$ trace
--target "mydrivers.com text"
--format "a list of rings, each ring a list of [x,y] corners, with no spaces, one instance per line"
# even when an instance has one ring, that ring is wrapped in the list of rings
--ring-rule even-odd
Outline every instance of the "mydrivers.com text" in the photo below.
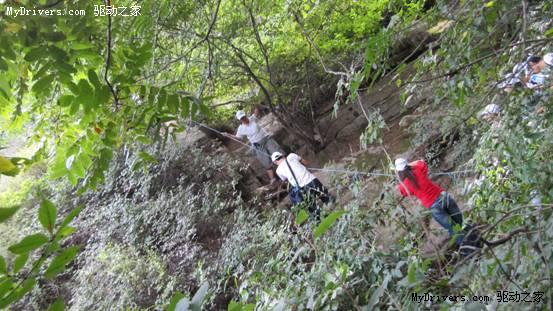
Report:
[[[16,17],[21,16],[82,16],[86,15],[86,10],[80,9],[70,9],[66,7],[65,8],[53,9],[30,8],[22,7],[24,6],[18,7],[6,6],[5,11],[6,16],[12,16]]]

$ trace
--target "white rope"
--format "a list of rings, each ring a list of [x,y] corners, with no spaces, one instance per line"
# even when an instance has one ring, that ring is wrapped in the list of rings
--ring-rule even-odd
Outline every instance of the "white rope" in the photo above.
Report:
[[[391,177],[396,176],[392,174],[380,173],[376,173],[366,172],[347,170],[339,169],[319,168],[313,168],[309,167],[308,169],[310,170],[328,172],[337,172],[353,174],[361,175],[376,176],[384,176]]]
[[[352,174],[372,176],[376,176],[395,177],[395,174],[389,174],[377,172],[375,173],[340,169],[322,168],[313,168],[309,167],[308,170],[327,172],[345,173]],[[255,151],[271,157],[271,155],[261,150],[259,150],[252,146],[237,139],[232,136],[228,136],[224,133],[194,120],[190,119],[190,121],[198,125],[214,132],[222,136],[226,137],[243,145]],[[460,170],[458,171],[446,172],[430,173],[429,175],[437,176],[444,175],[450,175],[466,173],[475,171],[471,170]]]

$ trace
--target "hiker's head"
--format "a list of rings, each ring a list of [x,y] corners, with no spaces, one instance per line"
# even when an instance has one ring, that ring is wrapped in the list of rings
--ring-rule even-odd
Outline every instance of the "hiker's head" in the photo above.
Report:
[[[407,178],[408,178],[414,186],[418,188],[418,183],[406,159],[402,158],[397,158],[395,161],[394,166],[400,181],[404,181],[406,177]]]
[[[542,57],[538,56],[530,56],[528,60],[528,64],[530,67],[533,73],[539,73],[544,69],[545,65],[544,59]]]
[[[395,170],[399,172],[403,171],[407,168],[408,164],[407,160],[403,158],[397,158],[395,161]]]
[[[274,164],[279,165],[284,159],[284,158],[283,154],[277,151],[278,152],[274,152],[271,156],[271,159]]]
[[[246,115],[243,111],[240,110],[236,112],[236,118],[243,124],[248,124],[249,122],[249,120]]]
[[[500,107],[496,104],[490,104],[485,107],[483,111],[480,112],[479,116],[483,119],[489,121],[496,119],[499,115],[501,111]]]

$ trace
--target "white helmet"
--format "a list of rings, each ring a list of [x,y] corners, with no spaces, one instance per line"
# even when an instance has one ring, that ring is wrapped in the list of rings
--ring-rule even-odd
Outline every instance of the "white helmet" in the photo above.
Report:
[[[271,159],[273,162],[279,159],[283,156],[280,152],[277,151],[277,152],[272,153],[271,158]]]
[[[408,164],[407,160],[403,158],[399,158],[395,160],[395,167],[396,171],[403,171],[406,167]]]
[[[236,117],[239,121],[240,120],[247,115],[242,111],[240,110],[236,112]]]

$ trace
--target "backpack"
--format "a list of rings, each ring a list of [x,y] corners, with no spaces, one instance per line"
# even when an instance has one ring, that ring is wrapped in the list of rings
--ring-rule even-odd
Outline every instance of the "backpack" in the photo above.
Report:
[[[296,177],[287,159],[287,157],[285,157],[285,161],[293,177],[296,184],[296,186],[292,186],[289,193],[290,199],[293,205],[300,204],[303,200],[303,189],[300,187]]]

